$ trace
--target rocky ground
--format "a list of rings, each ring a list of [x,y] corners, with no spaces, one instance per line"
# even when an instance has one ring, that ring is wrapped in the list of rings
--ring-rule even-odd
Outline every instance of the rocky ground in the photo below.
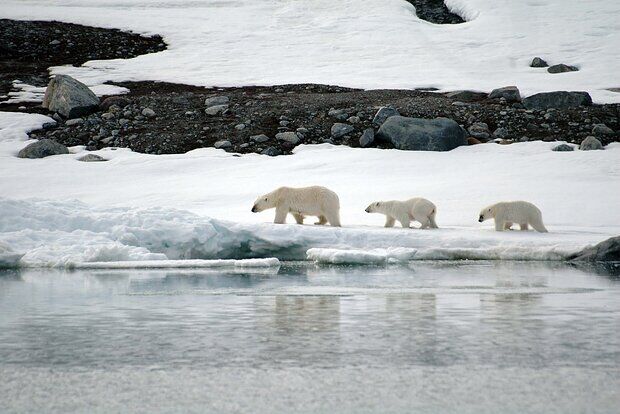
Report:
[[[146,37],[117,30],[103,29],[59,22],[19,21],[0,19],[0,95],[4,95],[11,90],[12,80],[20,80],[25,83],[36,86],[45,86],[48,81],[48,67],[67,64],[80,65],[89,60],[101,60],[119,58],[129,58],[144,54],[165,50],[166,46],[160,36]]]
[[[456,24],[465,22],[459,15],[450,12],[443,0],[406,0],[416,8],[416,15],[420,18],[429,22],[439,24]]]
[[[592,134],[604,144],[620,140],[620,105],[593,105],[562,109],[535,109],[514,98],[515,91],[494,95],[466,91],[447,94],[418,90],[376,90],[368,91],[323,85],[286,85],[266,87],[204,88],[185,85],[149,82],[120,83],[131,91],[126,96],[104,99],[97,112],[69,121],[55,114],[57,124],[30,134],[35,139],[49,138],[67,146],[84,145],[93,150],[105,147],[128,147],[136,151],[155,154],[182,153],[196,148],[213,146],[238,153],[254,152],[272,155],[289,154],[296,144],[329,142],[342,145],[390,148],[392,143],[374,138],[380,123],[374,118],[381,107],[391,107],[403,116],[429,119],[439,117],[446,117],[454,120],[467,130],[470,143],[493,141],[504,143],[533,140],[581,142]],[[67,63],[78,64],[89,59],[128,57],[164,49],[165,45],[159,37],[147,38],[122,32],[61,23],[19,22],[0,20],[1,67],[10,69],[1,79],[21,79],[40,86],[47,83],[46,66]],[[0,104],[0,110],[22,111],[49,114],[40,104]],[[17,48],[18,40],[26,39],[24,48]],[[92,47],[94,37],[100,41],[97,48]]]

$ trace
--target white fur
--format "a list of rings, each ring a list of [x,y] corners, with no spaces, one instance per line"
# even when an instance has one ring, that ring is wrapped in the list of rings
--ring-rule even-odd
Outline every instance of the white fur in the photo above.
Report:
[[[380,201],[371,203],[365,210],[369,213],[378,213],[386,215],[385,227],[393,227],[396,220],[399,221],[404,228],[410,228],[410,221],[418,221],[421,225],[422,229],[429,228],[438,228],[435,219],[437,209],[435,205],[427,199],[421,198],[414,198],[404,201]]]
[[[528,230],[528,225],[531,225],[537,232],[547,232],[542,220],[542,215],[540,210],[536,206],[531,203],[523,201],[514,201],[510,202],[500,202],[487,207],[481,210],[479,217],[480,222],[493,218],[495,221],[495,227],[496,231],[501,231],[510,229],[513,223],[519,224],[522,230]]]
[[[322,225],[328,223],[333,226],[341,227],[339,212],[340,206],[338,197],[336,193],[324,187],[318,186],[299,188],[281,187],[258,198],[254,204],[252,211],[259,212],[267,209],[276,208],[276,213],[274,223],[281,224],[286,223],[286,217],[288,213],[292,214],[298,224],[303,224],[304,216],[316,216],[320,219],[316,224]]]

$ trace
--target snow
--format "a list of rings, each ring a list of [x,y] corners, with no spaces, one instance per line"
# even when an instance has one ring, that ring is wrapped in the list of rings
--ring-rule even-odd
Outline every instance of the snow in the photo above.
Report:
[[[414,7],[404,0],[293,0],[289,1],[255,0],[222,1],[158,0],[2,0],[0,18],[54,20],[130,30],[145,34],[161,34],[169,46],[168,50],[135,58],[88,62],[82,67],[54,67],[51,72],[72,75],[90,86],[101,85],[104,81],[153,80],[212,86],[264,85],[295,83],[318,83],[365,88],[401,88],[436,87],[443,91],[465,89],[488,91],[505,85],[517,85],[524,95],[553,90],[584,90],[590,92],[595,102],[620,102],[620,94],[608,90],[619,86],[620,56],[616,51],[620,40],[620,2],[609,0],[543,0],[524,2],[509,0],[447,0],[448,7],[470,21],[459,25],[436,25],[416,18]],[[561,74],[548,74],[545,69],[528,67],[534,56],[541,56],[551,64],[562,63],[578,66],[581,71]]]
[[[382,264],[412,261],[417,251],[413,249],[395,247],[385,249],[379,248],[367,250],[359,249],[341,249],[319,248],[312,248],[307,251],[307,258],[319,264]]]

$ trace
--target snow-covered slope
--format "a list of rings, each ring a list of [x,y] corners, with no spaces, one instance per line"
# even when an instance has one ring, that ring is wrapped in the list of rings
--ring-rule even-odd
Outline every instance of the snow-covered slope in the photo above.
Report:
[[[525,95],[552,90],[587,90],[597,102],[620,102],[620,94],[606,89],[620,86],[620,54],[616,51],[620,40],[620,2],[613,0],[548,0],[526,1],[504,0],[448,0],[447,5],[470,21],[459,25],[435,25],[416,18],[413,6],[404,0],[167,0],[3,0],[0,5],[0,18],[58,20],[97,26],[128,29],[147,34],[161,34],[169,45],[169,50],[126,60],[92,61],[81,68],[57,67],[52,72],[70,74],[92,86],[108,80],[157,80],[202,85],[237,86],[312,82],[366,88],[399,88],[436,87],[443,90],[470,89],[487,91],[505,85],[517,85]],[[527,66],[534,56],[543,56],[550,64],[563,63],[578,66],[581,71],[554,75]]]
[[[293,156],[271,157],[253,154],[239,157],[214,149],[202,149],[179,155],[144,155],[125,150],[103,150],[97,152],[111,161],[91,163],[77,161],[83,148],[72,148],[75,153],[33,160],[14,157],[27,138],[25,132],[52,120],[44,116],[0,113],[0,195],[0,243],[3,257],[18,260],[27,265],[69,265],[73,263],[130,260],[201,259],[267,257],[304,260],[309,248],[336,249],[312,251],[311,259],[330,262],[389,261],[393,252],[406,252],[416,259],[440,259],[461,258],[558,260],[586,246],[620,233],[620,144],[612,144],[603,151],[553,152],[554,143],[532,142],[505,146],[490,144],[459,148],[445,153],[350,148],[327,145],[299,146]],[[314,184],[325,185],[340,195],[343,228],[271,224],[273,211],[254,214],[249,211],[256,197],[281,185],[301,186]],[[439,230],[382,229],[383,217],[363,212],[372,200],[408,198],[414,196],[425,196],[437,204]],[[510,199],[527,199],[540,207],[549,233],[495,232],[491,223],[478,224],[478,211],[487,204]],[[388,249],[374,252],[340,252],[344,249]]]

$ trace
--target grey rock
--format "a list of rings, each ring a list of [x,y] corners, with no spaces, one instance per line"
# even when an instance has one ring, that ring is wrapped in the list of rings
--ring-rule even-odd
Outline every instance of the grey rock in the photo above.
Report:
[[[225,113],[228,109],[228,105],[222,104],[224,105],[217,105],[209,107],[204,110],[207,115],[214,116]]]
[[[581,143],[579,149],[582,150],[587,151],[592,150],[602,150],[604,149],[602,144],[599,140],[592,136],[587,136]]]
[[[245,129],[246,125],[242,123],[235,125],[235,129],[240,131],[241,130]]]
[[[114,113],[110,112],[107,112],[101,115],[101,117],[102,119],[107,120],[113,119],[115,117]]]
[[[306,134],[310,131],[306,128],[304,127],[300,127],[296,129],[296,133],[297,132],[300,134]]]
[[[101,139],[100,142],[107,145],[108,144],[110,144],[114,139],[113,135],[112,137],[109,137]]]
[[[207,108],[210,107],[223,105],[227,105],[230,101],[230,99],[226,96],[214,96],[205,99],[204,104]]]
[[[341,120],[345,120],[349,117],[348,113],[346,109],[333,109],[333,108],[328,111],[328,116],[336,118]]]
[[[254,142],[261,143],[266,142],[270,139],[267,135],[263,134],[259,134],[261,135],[255,135],[250,137]]]
[[[360,137],[359,142],[360,146],[364,148],[369,146],[374,142],[375,134],[374,129],[372,128],[368,128],[366,129],[365,129]]]
[[[360,117],[356,116],[352,116],[348,118],[347,121],[348,122],[353,124],[361,122],[360,121]]]
[[[533,95],[523,99],[523,104],[527,109],[546,110],[552,108],[559,108],[561,109],[592,105],[592,100],[590,96],[587,92],[575,91],[570,92],[566,91],[556,91],[554,92],[546,92]]]
[[[61,42],[59,40],[55,39],[56,40],[52,40],[49,44],[50,45],[59,45]]]
[[[546,70],[550,73],[553,74],[569,72],[577,71],[579,70],[577,67],[563,64],[558,64],[551,66]]]
[[[150,108],[146,107],[148,108],[144,108],[141,112],[142,115],[148,118],[152,118],[156,116],[156,115],[155,111]]]
[[[610,128],[604,124],[595,124],[592,129],[592,133],[596,135],[614,135],[614,131]]]
[[[489,128],[487,124],[482,122],[477,122],[473,124],[472,124],[468,130],[470,135],[480,140],[488,140],[490,137],[490,133]]]
[[[588,261],[611,262],[616,262],[620,261],[620,235],[606,240],[596,245],[583,250],[569,259],[575,261]]]
[[[332,138],[339,138],[350,133],[354,131],[354,127],[348,124],[340,123],[336,123],[332,125],[331,129],[330,134]]]
[[[87,162],[98,162],[107,161],[107,159],[95,154],[87,154],[83,156],[79,158],[78,157],[78,161]]]
[[[509,86],[505,87],[499,88],[493,90],[489,95],[489,99],[499,99],[504,98],[508,102],[520,102],[521,98],[519,90],[516,86]]]
[[[388,118],[395,116],[400,116],[400,114],[395,108],[389,107],[383,107],[379,108],[374,117],[372,123],[378,127],[382,125]]]
[[[120,108],[123,108],[130,104],[130,102],[127,98],[120,96],[110,96],[102,101],[100,105],[100,109],[104,111],[108,111],[111,106],[114,105]]]
[[[127,126],[125,125],[129,124],[129,120],[124,118],[121,119],[120,118],[118,122],[120,126]]]
[[[290,132],[283,132],[279,133],[275,136],[277,140],[282,141],[288,142],[294,145],[298,144],[300,140],[300,139],[296,132],[292,132],[288,131]]]
[[[42,106],[67,118],[77,118],[91,113],[97,110],[99,103],[99,99],[86,85],[67,75],[56,75],[48,84],[43,100]]]
[[[574,151],[574,147],[566,144],[560,144],[553,148],[552,151],[563,152]]]
[[[493,135],[498,138],[506,138],[510,135],[508,130],[506,128],[500,127],[493,132]]]
[[[272,146],[271,146],[269,147],[268,147],[261,152],[262,155],[275,156],[281,155],[282,153],[280,150]]]
[[[475,101],[481,100],[487,98],[487,94],[482,92],[478,92],[466,90],[459,91],[455,91],[451,92],[445,94],[446,97],[460,101],[470,102]]]
[[[214,147],[218,149],[224,149],[232,147],[232,143],[230,141],[226,140],[219,140],[214,143]]]
[[[442,151],[448,151],[463,145],[467,145],[466,132],[458,123],[453,120],[446,118],[426,119],[397,116],[393,116],[386,120],[377,133],[377,138],[391,143],[395,148],[403,150]]]
[[[73,118],[75,119],[70,119],[66,121],[66,125],[68,126],[72,126],[81,124],[85,121],[81,118]]]
[[[540,68],[549,66],[548,65],[548,63],[546,61],[539,57],[535,57],[532,61],[530,65],[530,67]]]
[[[49,156],[63,154],[68,154],[69,152],[67,147],[55,141],[48,139],[44,139],[30,144],[17,153],[19,158],[28,158],[32,159],[43,158]]]

